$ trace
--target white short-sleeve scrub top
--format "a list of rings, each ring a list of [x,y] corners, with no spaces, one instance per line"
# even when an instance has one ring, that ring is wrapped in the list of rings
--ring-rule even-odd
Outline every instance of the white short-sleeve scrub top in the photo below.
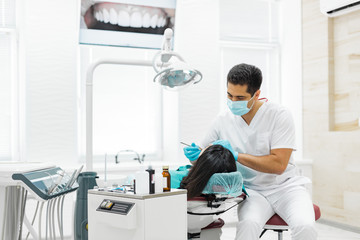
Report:
[[[272,103],[264,102],[257,112],[249,125],[245,121],[241,116],[235,115],[228,109],[217,116],[208,133],[200,144],[202,148],[206,147],[213,142],[220,139],[228,140],[236,152],[259,156],[269,155],[271,149],[288,148],[296,150],[295,139],[295,129],[293,119],[289,110],[280,105]],[[292,153],[286,170],[281,174],[273,174],[260,172],[242,165],[238,168],[243,175],[245,188],[261,191],[265,196],[295,185],[301,185],[307,183],[311,183],[309,179],[300,175],[298,170],[294,163],[293,155]]]

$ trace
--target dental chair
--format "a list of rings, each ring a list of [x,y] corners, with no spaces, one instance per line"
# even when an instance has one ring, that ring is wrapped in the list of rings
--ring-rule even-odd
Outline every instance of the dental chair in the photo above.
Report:
[[[264,227],[262,232],[260,236],[260,238],[263,236],[266,231],[271,230],[272,230],[278,233],[278,240],[283,240],[283,231],[287,231],[289,228],[287,224],[278,214],[274,214],[267,222]],[[315,215],[315,221],[316,221],[320,218],[321,214],[320,209],[317,205],[313,204]]]
[[[232,172],[230,173],[215,173],[209,180],[200,197],[196,197],[188,200],[188,205],[187,209],[188,217],[188,239],[211,240],[220,240],[221,234],[221,227],[226,223],[218,216],[239,205],[247,196],[243,184],[242,176],[240,172]]]

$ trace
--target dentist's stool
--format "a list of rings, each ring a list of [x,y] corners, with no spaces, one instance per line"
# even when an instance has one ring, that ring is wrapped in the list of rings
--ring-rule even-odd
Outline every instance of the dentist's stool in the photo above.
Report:
[[[278,240],[283,240],[283,231],[287,231],[289,228],[287,224],[279,215],[275,214],[268,220],[264,227],[264,229],[260,236],[260,238],[262,237],[264,233],[268,230],[272,230],[276,232],[278,232]],[[315,221],[319,219],[321,215],[320,209],[317,205],[313,204],[314,208],[315,216]]]

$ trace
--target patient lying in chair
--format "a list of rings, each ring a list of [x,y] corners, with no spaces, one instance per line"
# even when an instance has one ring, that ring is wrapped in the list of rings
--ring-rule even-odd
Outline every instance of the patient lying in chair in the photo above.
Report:
[[[188,198],[196,197],[201,195],[204,189],[208,183],[213,174],[218,173],[225,173],[236,172],[237,171],[235,160],[231,152],[227,149],[220,145],[212,145],[203,150],[203,151],[193,165],[188,174],[181,182],[180,187],[187,189],[188,193]]]
[[[220,145],[215,144],[210,146],[203,150],[198,159],[194,162],[187,175],[181,180],[180,187],[188,190],[188,230],[189,236],[197,235],[197,239],[220,239],[221,231],[220,227],[215,232],[211,232],[210,236],[201,229],[207,226],[218,219],[218,215],[237,205],[246,197],[243,193],[242,174],[237,171],[237,166],[233,154],[227,149]]]

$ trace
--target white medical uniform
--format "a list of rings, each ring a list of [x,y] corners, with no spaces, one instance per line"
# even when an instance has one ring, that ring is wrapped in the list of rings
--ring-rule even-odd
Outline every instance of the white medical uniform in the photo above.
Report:
[[[287,222],[292,232],[293,239],[305,239],[309,240],[316,239],[317,235],[314,229],[315,216],[311,199],[303,185],[311,181],[307,178],[300,175],[298,169],[294,163],[293,153],[292,153],[286,170],[281,174],[273,174],[260,172],[242,165],[240,169],[244,179],[244,186],[248,189],[249,197],[240,205],[238,210],[239,218],[236,239],[258,239],[263,227],[267,221],[275,212]],[[206,147],[214,141],[221,139],[228,140],[235,151],[256,156],[270,155],[270,149],[288,148],[296,150],[295,141],[295,129],[293,119],[289,110],[277,104],[265,102],[260,107],[249,125],[245,121],[241,116],[234,115],[229,109],[219,115],[215,120],[209,132],[200,144],[200,147]]]

